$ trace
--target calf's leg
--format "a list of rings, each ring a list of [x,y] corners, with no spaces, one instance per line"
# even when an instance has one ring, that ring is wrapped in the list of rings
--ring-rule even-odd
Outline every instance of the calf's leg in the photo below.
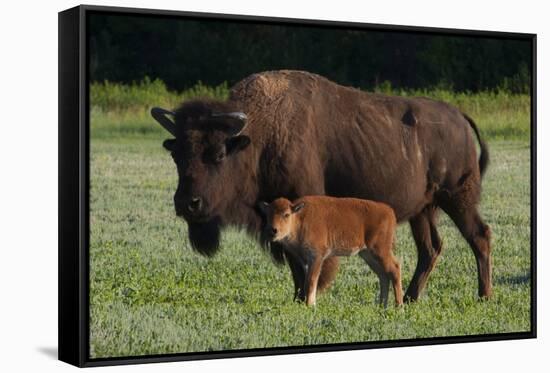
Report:
[[[395,305],[400,307],[403,303],[403,293],[401,279],[401,274],[400,265],[397,259],[392,255],[390,255],[384,259],[382,265],[384,267],[388,277],[390,278],[393,287],[395,300]]]
[[[389,286],[390,280],[386,274],[382,272],[380,276],[379,277],[380,283],[380,287],[379,304],[383,306],[385,308],[387,308],[388,299],[389,291]]]
[[[389,290],[389,284],[390,280],[383,269],[380,262],[372,253],[365,249],[358,254],[364,259],[368,266],[372,269],[379,279],[380,290],[379,295],[379,304],[387,307],[388,294]]]
[[[321,268],[323,263],[323,259],[319,256],[316,256],[310,263],[307,270],[306,289],[306,304],[309,306],[314,306],[316,302],[316,295]]]
[[[288,185],[290,193],[286,193],[285,197],[291,200],[308,195],[325,195],[326,193],[324,186],[324,166],[318,162],[301,160],[308,165],[307,169],[303,170],[306,174],[302,172],[295,175],[296,179],[289,181]],[[339,267],[339,258],[335,256],[324,259],[317,284],[317,291],[322,292],[328,289],[333,282],[337,274]],[[297,267],[297,276],[294,276],[294,271],[291,266],[292,275],[295,282],[295,289],[305,289],[305,277],[300,271],[304,272],[305,270],[302,265],[302,269]],[[304,300],[305,297],[304,290],[296,292],[295,299]]]
[[[288,264],[290,268],[294,284],[294,301],[305,301],[306,297],[305,287],[306,275],[305,265],[298,259],[291,255],[287,254],[286,256]],[[317,284],[317,291],[322,292],[328,289],[334,280],[338,271],[339,262],[337,257],[330,257],[323,261],[320,272]]]
[[[337,274],[339,266],[339,258],[335,256],[327,258],[323,261],[319,278],[317,286],[317,290],[320,292],[327,290],[331,285],[335,278]]]
[[[401,276],[400,265],[396,258],[391,253],[384,255],[376,255],[368,251],[368,249],[362,251],[360,254],[361,256],[378,276],[380,283],[380,290],[379,303],[387,308],[388,297],[389,293],[389,285],[391,281],[393,287],[395,300],[395,305],[399,306],[403,304],[403,293],[401,281]]]

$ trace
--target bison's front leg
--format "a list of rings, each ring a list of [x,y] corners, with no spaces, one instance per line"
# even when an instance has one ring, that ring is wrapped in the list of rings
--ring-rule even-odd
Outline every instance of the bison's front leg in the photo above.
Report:
[[[300,259],[287,254],[287,259],[291,272],[294,284],[294,301],[303,302],[306,300],[306,294],[305,290],[306,284],[306,271],[305,266]],[[334,280],[338,271],[339,265],[338,257],[329,257],[322,263],[317,284],[317,292],[322,292],[328,289]]]
[[[291,255],[287,255],[287,259],[291,272],[294,284],[294,300],[302,302],[305,301],[305,268],[302,262],[297,258]]]
[[[410,220],[410,225],[417,248],[418,254],[418,260],[415,272],[405,295],[405,302],[416,301],[425,286],[429,276],[435,266],[437,260],[442,250],[443,244],[436,229],[437,213],[437,208],[433,206],[429,206],[416,216]]]

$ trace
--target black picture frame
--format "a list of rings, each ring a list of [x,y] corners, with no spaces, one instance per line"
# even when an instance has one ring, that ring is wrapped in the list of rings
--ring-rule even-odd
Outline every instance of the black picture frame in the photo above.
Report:
[[[536,215],[536,34],[436,28],[279,18],[160,10],[81,5],[59,13],[59,179],[59,300],[59,360],[81,367],[226,358],[349,350],[458,343],[536,338]],[[243,22],[257,22],[284,25],[311,25],[335,28],[349,28],[365,30],[386,30],[445,35],[521,39],[530,40],[532,52],[531,97],[531,186],[531,330],[526,332],[450,337],[440,337],[406,340],[260,349],[239,350],[91,359],[89,355],[89,263],[88,258],[89,230],[89,79],[88,62],[89,52],[87,18],[93,13],[142,15],[156,17],[227,20]]]

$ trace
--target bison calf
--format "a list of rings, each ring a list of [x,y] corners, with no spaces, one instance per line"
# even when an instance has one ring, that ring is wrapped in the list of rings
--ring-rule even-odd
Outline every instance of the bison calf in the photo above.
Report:
[[[392,252],[396,226],[396,218],[394,212],[388,205],[377,202],[352,198],[337,198],[325,196],[306,196],[292,202],[284,198],[277,199],[270,204],[262,203],[260,207],[267,220],[266,233],[269,239],[283,244],[286,252],[303,264],[306,274],[305,292],[307,305],[314,305],[316,301],[317,282],[324,260],[334,256],[350,256],[358,253],[379,277],[380,283],[380,303],[387,307],[389,284],[390,280],[393,286],[396,305],[401,305],[403,301],[400,266]]]

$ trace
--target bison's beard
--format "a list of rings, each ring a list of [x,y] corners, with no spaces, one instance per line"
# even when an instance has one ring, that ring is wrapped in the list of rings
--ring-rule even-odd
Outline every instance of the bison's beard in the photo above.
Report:
[[[219,248],[220,238],[220,218],[214,218],[206,222],[194,223],[188,223],[188,228],[189,238],[192,248],[199,253],[205,256],[213,257]]]

